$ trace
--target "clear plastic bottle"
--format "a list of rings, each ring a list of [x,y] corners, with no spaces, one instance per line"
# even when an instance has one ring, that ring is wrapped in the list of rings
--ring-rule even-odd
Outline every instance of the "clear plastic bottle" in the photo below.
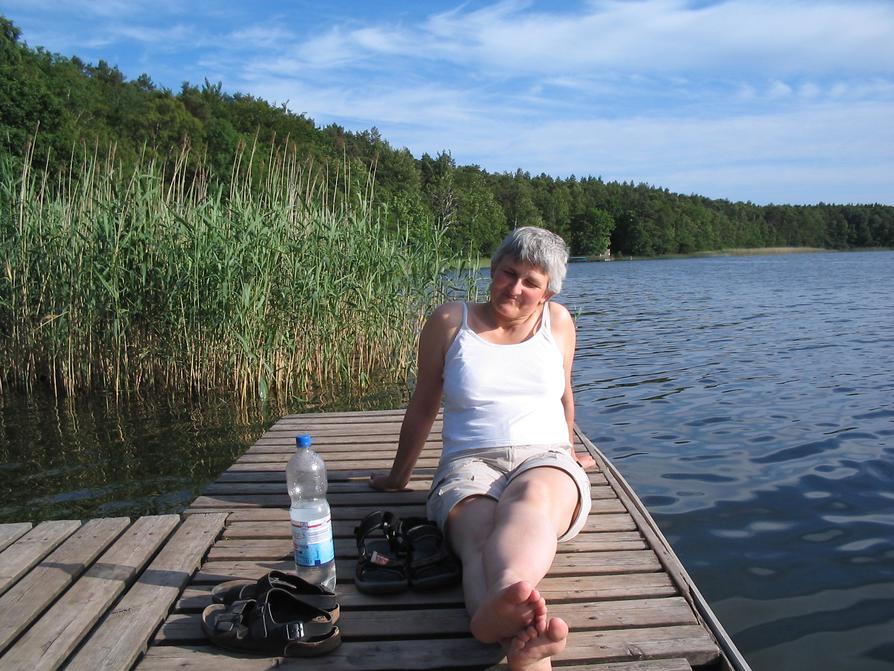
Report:
[[[290,513],[295,562],[297,575],[307,581],[334,592],[336,582],[336,572],[330,510],[326,497],[328,483],[324,461],[311,447],[311,436],[306,434],[296,436],[297,449],[286,468],[288,492],[291,499]]]

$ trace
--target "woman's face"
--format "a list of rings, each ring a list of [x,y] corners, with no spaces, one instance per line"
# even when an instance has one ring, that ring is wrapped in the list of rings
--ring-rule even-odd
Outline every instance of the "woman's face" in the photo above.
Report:
[[[526,262],[517,260],[507,256],[492,268],[491,293],[490,301],[493,308],[504,317],[514,319],[528,317],[553,295],[548,288],[549,276],[538,267]]]

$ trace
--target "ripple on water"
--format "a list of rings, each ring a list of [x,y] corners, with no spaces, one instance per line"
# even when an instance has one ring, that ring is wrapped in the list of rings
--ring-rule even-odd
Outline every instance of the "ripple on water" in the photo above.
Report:
[[[838,437],[819,441],[814,441],[793,447],[781,449],[773,452],[773,453],[752,459],[753,463],[760,464],[767,464],[796,461],[805,459],[837,448],[841,442]]]
[[[737,478],[708,473],[667,473],[662,476],[667,480],[688,481],[696,481],[710,483],[716,483],[735,482]]]

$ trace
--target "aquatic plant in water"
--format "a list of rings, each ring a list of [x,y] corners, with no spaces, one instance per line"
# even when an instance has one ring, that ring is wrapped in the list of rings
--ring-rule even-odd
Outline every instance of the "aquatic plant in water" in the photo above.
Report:
[[[402,383],[413,366],[416,341],[423,316],[445,296],[455,262],[445,251],[442,230],[388,224],[371,207],[371,181],[352,177],[350,166],[328,175],[284,147],[270,156],[263,184],[254,183],[251,152],[239,155],[229,184],[218,183],[207,171],[187,167],[187,149],[166,164],[149,161],[126,173],[113,156],[84,155],[61,180],[44,173],[28,159],[0,158],[0,389],[50,384],[57,394],[78,395],[94,389],[123,394],[158,388],[188,393],[233,392],[241,399],[312,397],[336,388],[354,393],[376,384]]]

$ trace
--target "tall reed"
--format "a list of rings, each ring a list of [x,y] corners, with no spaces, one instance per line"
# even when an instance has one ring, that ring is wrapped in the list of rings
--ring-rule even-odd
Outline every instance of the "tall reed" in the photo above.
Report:
[[[451,264],[440,231],[389,227],[371,207],[371,182],[352,175],[349,166],[330,175],[304,163],[292,150],[280,149],[268,157],[264,179],[257,184],[253,150],[238,156],[231,183],[219,184],[183,152],[167,164],[148,162],[125,174],[113,156],[84,155],[64,179],[51,179],[30,161],[0,156],[0,385],[31,388],[44,381],[68,396],[99,389],[119,394],[158,388],[186,393],[225,392],[246,400],[276,393],[280,398],[313,397],[330,390],[365,390],[376,384],[402,382],[414,364],[416,340],[424,315],[445,296]]]

